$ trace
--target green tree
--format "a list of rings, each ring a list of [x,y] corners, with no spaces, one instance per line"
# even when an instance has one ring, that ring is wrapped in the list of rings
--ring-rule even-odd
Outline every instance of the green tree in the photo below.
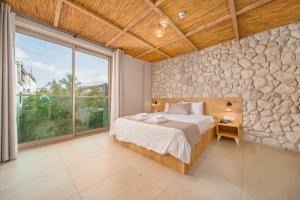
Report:
[[[36,95],[32,95],[22,96],[21,100],[18,103],[18,121],[19,143],[21,143],[34,140],[43,139],[66,134],[71,133],[72,129],[72,75],[66,73],[65,77],[57,81],[54,79],[45,86],[37,90]],[[80,89],[76,90],[76,110],[95,110],[98,112],[91,112],[89,119],[87,124],[79,120],[76,120],[76,131],[82,131],[102,127],[108,127],[108,97],[102,96],[106,94],[101,87],[97,86],[98,87],[92,87],[86,95]],[[78,87],[82,84],[75,80],[75,86]]]

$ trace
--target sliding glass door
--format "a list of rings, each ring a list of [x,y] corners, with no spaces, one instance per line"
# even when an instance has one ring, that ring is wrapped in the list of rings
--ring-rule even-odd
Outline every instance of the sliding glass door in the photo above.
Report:
[[[21,143],[51,139],[60,136],[71,136],[76,134],[89,132],[107,128],[109,121],[109,68],[110,60],[109,58],[96,53],[81,49],[72,45],[27,32],[23,33],[16,33],[16,43],[15,50],[17,81],[17,114],[18,136],[18,142]]]
[[[76,87],[75,94],[76,99],[75,100],[75,130],[76,134],[80,133],[104,128],[108,128],[108,121],[109,115],[108,111],[109,103],[109,90],[108,86],[109,74],[109,64],[108,59],[98,54],[84,50],[80,49],[76,49],[75,58],[75,83]]]
[[[16,32],[16,41],[15,54],[17,73],[17,112],[18,142],[21,143],[38,140],[51,138],[56,136],[60,136],[72,133],[72,83],[71,75],[72,71],[72,50],[70,47],[56,44],[22,34]]]

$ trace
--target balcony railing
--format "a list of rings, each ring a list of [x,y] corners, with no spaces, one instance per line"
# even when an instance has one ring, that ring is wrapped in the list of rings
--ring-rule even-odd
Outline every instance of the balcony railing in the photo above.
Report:
[[[75,125],[75,133],[101,128],[107,128],[109,124],[109,108],[108,97],[101,97],[81,96],[75,98],[75,121],[72,120],[72,96],[50,96],[28,95],[17,95],[17,113],[18,135],[18,142],[23,143],[36,140],[46,139],[58,136],[66,135],[72,133],[73,122]]]

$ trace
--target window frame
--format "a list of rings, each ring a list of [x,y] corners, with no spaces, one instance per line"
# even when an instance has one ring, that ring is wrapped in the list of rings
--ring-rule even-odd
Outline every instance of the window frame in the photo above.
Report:
[[[46,41],[52,43],[70,48],[72,52],[72,70],[71,68],[72,76],[72,89],[71,93],[72,99],[72,132],[63,136],[58,136],[46,139],[36,140],[18,144],[18,147],[20,150],[23,149],[41,145],[70,139],[84,135],[87,135],[101,133],[109,130],[111,113],[111,76],[112,56],[100,53],[84,47],[80,45],[68,42],[37,32],[18,26],[16,26],[15,32],[31,37]],[[75,52],[77,51],[82,52],[94,56],[98,57],[102,59],[106,59],[108,62],[108,107],[109,105],[108,114],[108,127],[104,128],[98,128],[85,131],[78,133],[75,132],[75,125],[76,121],[75,117],[75,94],[74,81],[76,71],[75,66]]]

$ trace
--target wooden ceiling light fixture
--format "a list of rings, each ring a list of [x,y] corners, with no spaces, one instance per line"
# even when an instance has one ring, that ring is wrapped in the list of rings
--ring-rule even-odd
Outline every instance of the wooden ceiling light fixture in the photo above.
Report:
[[[237,27],[234,29],[236,39],[239,39],[239,37],[237,25],[236,16],[241,15],[256,8],[275,0],[257,0],[256,2],[251,4],[247,6],[243,9],[236,13],[235,14],[235,9],[233,12],[233,16],[230,14],[224,16],[211,22],[200,26],[195,29],[190,31],[185,34],[185,37],[188,37],[202,31],[204,31],[230,19],[231,19],[234,21],[232,23],[236,25],[232,25]],[[182,38],[179,38],[172,40],[161,45],[155,48],[155,49],[159,49],[170,44],[175,42],[181,39]],[[149,50],[145,52],[144,52],[137,56],[137,58],[140,58],[147,54],[152,52],[154,50]],[[230,3],[232,7],[232,1],[234,0],[228,0],[230,6]],[[235,18],[235,20],[233,19],[234,18]]]

